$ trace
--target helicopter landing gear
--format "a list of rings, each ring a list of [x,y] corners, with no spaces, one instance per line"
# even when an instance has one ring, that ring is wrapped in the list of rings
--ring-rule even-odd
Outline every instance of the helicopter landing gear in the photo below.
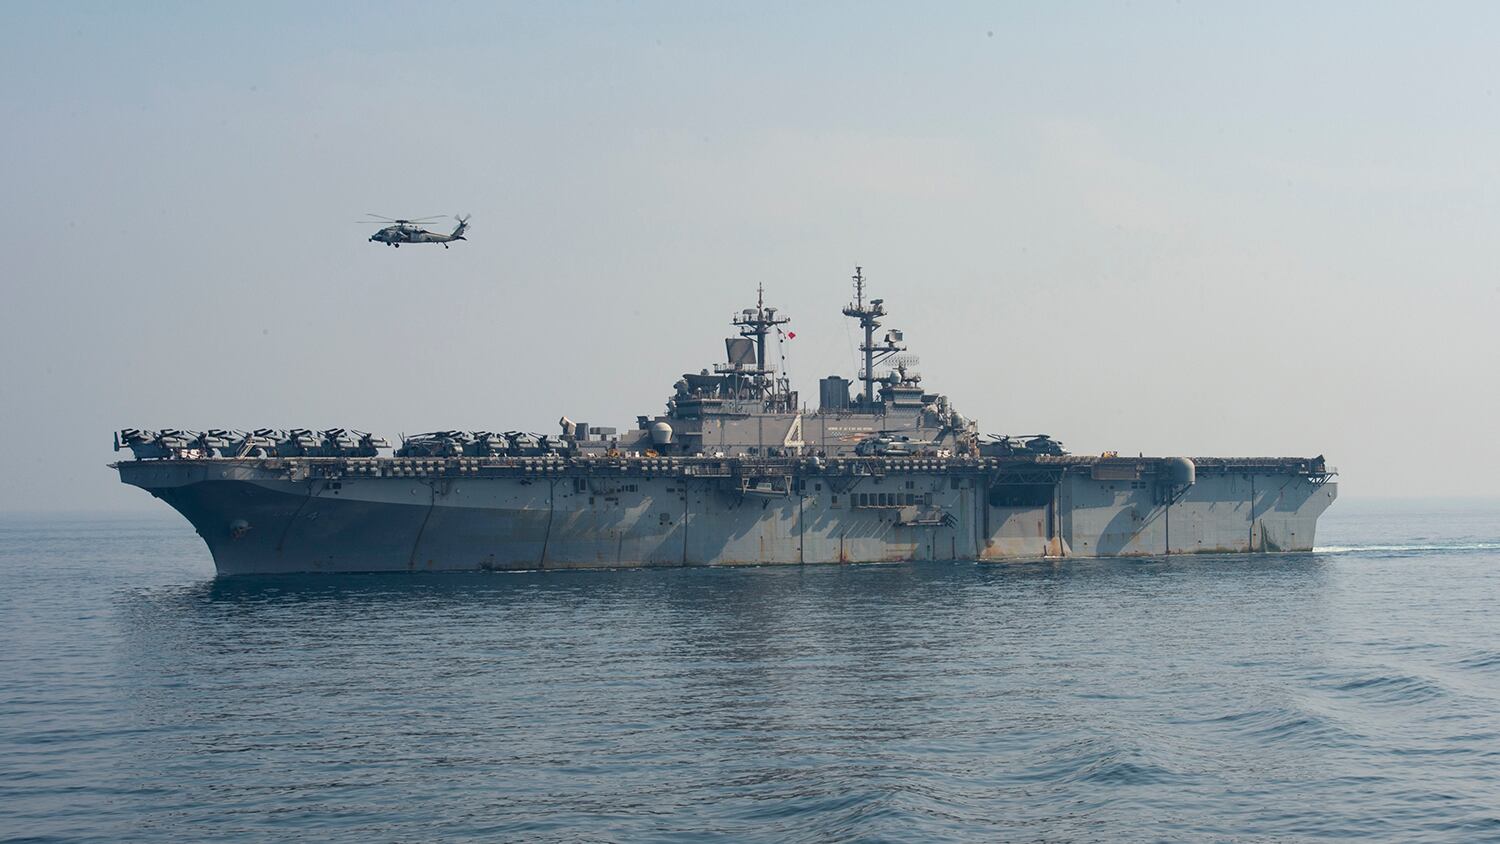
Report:
[[[399,248],[400,243],[392,243],[391,245],[396,248]]]

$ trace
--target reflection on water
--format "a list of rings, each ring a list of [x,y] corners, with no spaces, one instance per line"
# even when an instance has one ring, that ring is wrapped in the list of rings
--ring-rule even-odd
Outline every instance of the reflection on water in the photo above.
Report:
[[[302,577],[206,578],[200,548],[176,526],[9,526],[0,629],[15,645],[0,664],[0,825],[42,834],[166,839],[291,837],[409,839],[441,837],[651,839],[1297,838],[1369,836],[1471,840],[1500,828],[1494,761],[1500,758],[1500,626],[1492,617],[1500,555],[1481,539],[1402,541],[1384,521],[1378,531],[1334,537],[1340,547],[1379,546],[1335,553],[998,565],[961,564]]]

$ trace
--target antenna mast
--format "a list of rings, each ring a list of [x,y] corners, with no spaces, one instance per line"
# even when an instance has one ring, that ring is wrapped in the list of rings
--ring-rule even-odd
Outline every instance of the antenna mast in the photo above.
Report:
[[[755,377],[758,390],[762,395],[776,393],[774,381],[767,377],[770,373],[766,366],[767,348],[767,336],[773,329],[790,321],[789,317],[777,315],[777,308],[764,306],[763,284],[757,286],[757,303],[754,309],[747,308],[733,317],[732,323],[739,328],[741,337],[753,338],[756,350],[756,366]]]
[[[863,295],[864,281],[861,267],[857,266],[853,277],[856,299],[842,311],[844,315],[858,320],[864,334],[860,350],[864,355],[864,366],[860,376],[865,388],[861,400],[867,410],[873,410],[875,405],[874,390],[874,367],[878,359],[882,360],[897,352],[904,351],[905,347],[895,344],[899,333],[889,332],[877,346],[874,340],[874,332],[881,324],[878,318],[886,314],[882,299],[873,299],[866,304]]]

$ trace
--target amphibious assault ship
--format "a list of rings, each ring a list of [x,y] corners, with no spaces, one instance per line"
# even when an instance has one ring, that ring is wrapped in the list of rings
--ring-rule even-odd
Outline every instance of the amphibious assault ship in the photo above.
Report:
[[[882,329],[885,301],[866,297],[863,273],[856,267],[853,299],[842,311],[861,328],[863,365],[854,380],[831,374],[819,381],[817,408],[806,408],[783,371],[767,363],[769,344],[780,337],[789,318],[763,301],[732,316],[723,362],[679,378],[662,414],[640,417],[626,430],[561,419],[557,433],[441,431],[404,438],[394,450],[379,436],[349,430],[119,431],[114,444],[134,457],[114,464],[123,482],[141,487],[185,515],[206,543],[221,574],[481,570],[656,566],[879,562],[918,560],[1003,560],[1311,550],[1318,517],[1336,496],[1335,474],[1320,456],[1255,458],[1078,456],[1048,436],[988,436],[912,371],[901,331]]]

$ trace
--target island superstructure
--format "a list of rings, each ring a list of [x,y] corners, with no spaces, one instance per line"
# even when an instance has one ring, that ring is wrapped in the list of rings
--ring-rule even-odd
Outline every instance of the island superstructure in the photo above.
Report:
[[[486,570],[652,566],[882,562],[914,560],[1003,560],[1311,550],[1318,517],[1336,497],[1335,475],[1321,456],[1252,458],[1077,456],[1048,436],[986,436],[941,393],[927,391],[906,354],[903,332],[883,328],[885,301],[867,297],[862,271],[856,268],[853,297],[842,313],[860,326],[862,367],[852,380],[835,374],[819,379],[817,408],[809,408],[767,356],[788,318],[763,300],[733,315],[723,361],[677,380],[662,414],[638,417],[625,431],[561,418],[557,433],[442,431],[405,438],[393,452],[381,437],[350,430],[120,431],[115,444],[134,457],[114,464],[123,482],[143,488],[183,514],[203,537],[221,574]]]

